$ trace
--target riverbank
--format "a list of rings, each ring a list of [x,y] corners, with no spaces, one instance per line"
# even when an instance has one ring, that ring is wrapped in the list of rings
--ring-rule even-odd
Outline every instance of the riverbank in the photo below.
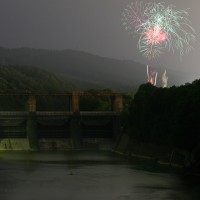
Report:
[[[132,159],[136,159],[147,160],[150,162],[160,165],[167,167],[165,168],[174,169],[180,171],[191,171],[190,168],[192,164],[191,157],[191,153],[183,149],[175,148],[166,145],[162,145],[137,141],[130,138],[128,134],[124,133],[119,137],[113,150],[114,152],[129,158]],[[200,174],[200,172],[196,170],[192,170],[197,174]]]

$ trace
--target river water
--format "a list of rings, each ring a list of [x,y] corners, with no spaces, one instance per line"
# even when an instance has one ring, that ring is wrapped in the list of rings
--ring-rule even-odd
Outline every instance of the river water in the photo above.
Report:
[[[200,184],[198,178],[188,177],[164,170],[149,162],[134,161],[130,161],[122,157],[110,152],[101,152],[73,151],[75,152],[52,153],[54,152],[38,153],[0,153],[0,200],[88,200],[200,200]]]

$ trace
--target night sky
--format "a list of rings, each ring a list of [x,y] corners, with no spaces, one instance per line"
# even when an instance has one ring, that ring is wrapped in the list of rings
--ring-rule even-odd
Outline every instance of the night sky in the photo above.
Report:
[[[61,50],[66,49],[72,49],[79,50],[106,57],[121,59],[129,59],[153,66],[158,67],[162,67],[168,69],[173,69],[177,71],[185,71],[188,75],[188,82],[200,77],[200,64],[199,66],[200,50],[199,34],[200,32],[200,0],[163,0],[168,4],[173,4],[177,10],[189,9],[189,18],[196,33],[196,42],[194,45],[194,50],[180,60],[179,54],[170,52],[161,55],[159,59],[155,61],[149,61],[140,54],[137,48],[137,39],[134,39],[125,31],[121,21],[123,11],[127,4],[130,4],[131,0],[0,0],[0,46],[11,48],[25,47],[36,48]]]

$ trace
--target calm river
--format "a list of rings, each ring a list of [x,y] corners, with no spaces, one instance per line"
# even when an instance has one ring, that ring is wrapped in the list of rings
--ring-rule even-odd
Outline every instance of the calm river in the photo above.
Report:
[[[75,152],[59,153],[0,153],[0,200],[130,200],[200,200],[200,186],[198,178],[184,177],[180,175],[168,172],[151,163],[135,161],[130,162],[120,156],[109,152],[85,152],[73,151]]]

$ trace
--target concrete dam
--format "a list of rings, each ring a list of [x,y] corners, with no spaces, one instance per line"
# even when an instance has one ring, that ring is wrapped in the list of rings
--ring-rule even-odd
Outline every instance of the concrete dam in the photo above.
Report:
[[[120,132],[120,113],[123,107],[123,98],[121,94],[113,93],[97,94],[96,98],[104,96],[111,98],[111,109],[108,111],[81,111],[80,106],[80,99],[88,94],[84,92],[70,92],[72,93],[58,94],[10,94],[13,100],[22,98],[22,97],[26,99],[24,107],[27,109],[16,111],[10,110],[0,111],[0,150],[22,150],[26,151],[33,150],[58,150],[83,149],[92,149],[109,150],[113,148]],[[48,99],[49,97],[66,98],[66,110],[53,110],[48,111],[48,107],[45,111],[38,110],[37,105],[37,98],[43,96]],[[5,96],[5,93],[0,96]],[[9,94],[6,95],[9,99]]]

